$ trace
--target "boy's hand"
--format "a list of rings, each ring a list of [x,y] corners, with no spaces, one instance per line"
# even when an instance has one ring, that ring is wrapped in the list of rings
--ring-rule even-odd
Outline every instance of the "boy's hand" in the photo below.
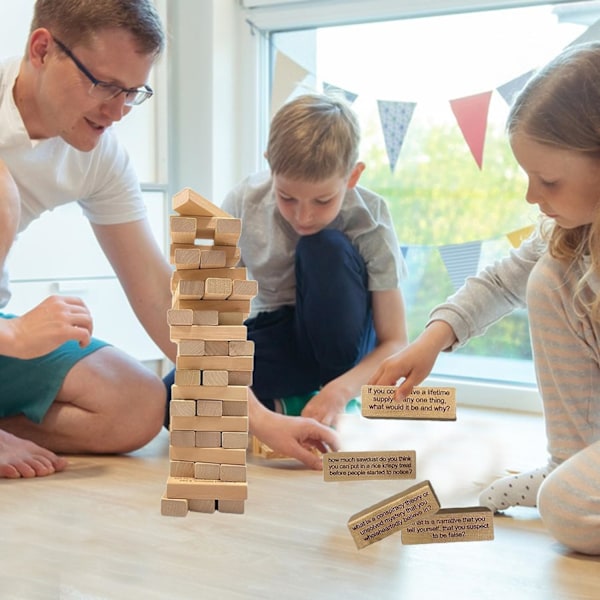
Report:
[[[298,460],[311,469],[322,470],[322,458],[315,451],[320,454],[332,451],[337,451],[339,444],[338,436],[334,430],[321,424],[315,420],[302,417],[292,417],[270,412],[268,421],[258,434],[259,439],[277,452]]]
[[[37,306],[22,316],[11,319],[3,319],[0,323],[2,329],[0,333],[2,354],[22,359],[29,359],[44,355],[54,350],[67,341],[76,340],[82,348],[90,343],[93,326],[91,314],[82,300],[78,298],[62,296],[50,296]]]
[[[307,403],[301,413],[302,417],[310,418],[314,419],[327,426],[335,426],[340,414],[344,413],[348,399],[345,395],[337,391],[331,386],[326,385]]]

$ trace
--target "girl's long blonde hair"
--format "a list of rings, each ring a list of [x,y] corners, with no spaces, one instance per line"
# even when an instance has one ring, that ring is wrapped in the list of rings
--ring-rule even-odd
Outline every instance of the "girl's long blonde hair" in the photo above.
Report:
[[[569,47],[536,73],[517,96],[510,110],[507,122],[508,134],[522,133],[539,143],[566,150],[575,151],[598,159],[598,169],[600,169],[600,43],[595,42]],[[572,262],[586,255],[590,256],[590,265],[580,280],[575,293],[575,301],[586,311],[590,312],[594,320],[600,321],[600,295],[584,298],[583,292],[591,275],[600,276],[600,210],[596,210],[594,222],[571,229],[565,229],[553,221],[545,220],[539,225],[541,233],[547,241],[550,254],[556,259]],[[600,204],[600,188],[597,196]]]

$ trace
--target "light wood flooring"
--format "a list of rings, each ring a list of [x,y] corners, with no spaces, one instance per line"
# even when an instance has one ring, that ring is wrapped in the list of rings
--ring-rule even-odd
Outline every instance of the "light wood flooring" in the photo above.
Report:
[[[68,471],[36,480],[0,480],[0,600],[50,600],[325,599],[409,600],[464,599],[548,600],[600,598],[600,558],[572,554],[552,539],[545,530],[535,509],[512,509],[507,516],[496,516],[494,541],[406,546],[398,533],[357,551],[346,524],[350,515],[428,478],[444,507],[474,506],[480,488],[507,471],[540,466],[545,460],[545,446],[541,416],[493,412],[459,407],[457,422],[406,422],[348,417],[340,427],[345,450],[417,450],[417,481],[325,482],[321,473],[305,470],[292,461],[249,457],[249,495],[243,515],[190,513],[184,518],[160,516],[160,502],[168,473],[168,434],[163,432],[145,448],[128,456],[71,456]]]

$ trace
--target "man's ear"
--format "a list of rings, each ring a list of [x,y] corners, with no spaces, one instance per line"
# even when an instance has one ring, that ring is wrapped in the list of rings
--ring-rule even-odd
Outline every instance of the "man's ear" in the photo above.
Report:
[[[362,162],[357,162],[350,175],[348,181],[347,186],[348,190],[354,188],[357,184],[365,168],[365,164]]]
[[[39,66],[45,62],[52,40],[52,36],[48,30],[44,28],[38,28],[31,33],[27,45],[27,57],[34,66]]]

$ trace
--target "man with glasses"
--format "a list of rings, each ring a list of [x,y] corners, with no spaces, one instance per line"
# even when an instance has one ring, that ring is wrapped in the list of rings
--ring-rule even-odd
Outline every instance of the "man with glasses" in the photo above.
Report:
[[[37,0],[24,59],[0,62],[0,263],[3,267],[14,236],[44,212],[66,203],[78,202],[122,285],[133,310],[152,339],[171,360],[175,359],[175,345],[170,342],[166,314],[171,302],[170,267],[151,233],[138,181],[125,150],[110,127],[154,94],[148,83],[150,72],[164,45],[163,28],[151,0]],[[0,286],[0,477],[34,477],[64,469],[67,463],[55,453],[123,453],[142,447],[158,433],[165,418],[166,391],[161,379],[121,351],[92,337],[92,316],[79,298],[58,296],[48,297],[27,314],[15,318],[10,312],[6,270]],[[278,423],[288,455],[301,457],[308,447],[322,440],[334,444],[334,433],[316,422],[291,420]]]

